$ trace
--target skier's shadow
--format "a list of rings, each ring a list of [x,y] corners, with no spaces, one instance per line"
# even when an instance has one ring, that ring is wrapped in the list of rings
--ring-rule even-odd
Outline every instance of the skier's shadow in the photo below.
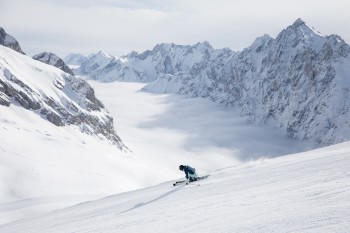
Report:
[[[120,215],[124,213],[128,212],[141,207],[147,205],[151,203],[159,200],[169,195],[178,191],[183,187],[181,186],[178,187],[165,193],[164,194],[149,201],[144,203],[145,202],[142,202],[137,204],[133,207],[124,211],[118,213],[115,215]]]

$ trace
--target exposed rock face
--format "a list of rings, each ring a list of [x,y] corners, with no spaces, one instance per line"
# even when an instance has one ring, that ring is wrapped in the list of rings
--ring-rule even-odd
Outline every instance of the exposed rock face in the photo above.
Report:
[[[243,115],[253,122],[267,123],[284,128],[289,137],[314,141],[321,145],[328,145],[350,139],[350,47],[337,35],[324,36],[310,27],[299,18],[294,24],[286,28],[274,39],[267,35],[257,38],[252,45],[241,52],[234,52],[228,49],[214,49],[206,42],[190,46],[185,46],[170,44],[159,44],[151,50],[140,53],[135,52],[118,59],[114,58],[104,64],[94,62],[97,71],[90,74],[91,78],[107,82],[117,80],[150,82],[143,90],[152,92],[184,94],[193,97],[206,97],[221,103],[238,107]]]
[[[74,75],[73,71],[67,66],[63,60],[56,55],[50,52],[44,52],[33,56],[33,59],[43,62],[47,64],[52,65],[60,69],[69,74]]]
[[[18,105],[33,112],[46,119],[57,126],[76,126],[83,132],[113,143],[121,149],[126,148],[115,131],[112,117],[96,97],[93,89],[86,81],[64,72],[54,67],[32,59],[2,46],[0,46],[0,105],[9,106],[13,104]]]
[[[10,48],[20,53],[25,54],[22,50],[17,40],[10,35],[6,33],[4,29],[1,26],[0,29],[0,45],[2,45],[6,47]]]
[[[233,67],[237,74],[241,74],[236,76],[241,91],[235,93],[240,95],[236,102],[242,108],[242,114],[248,116],[252,121],[265,122],[271,122],[286,129],[287,134],[292,138],[312,139],[320,144],[327,145],[350,139],[350,134],[344,133],[343,128],[350,129],[350,104],[349,100],[350,80],[350,47],[339,37],[334,35],[324,36],[315,31],[299,19],[291,26],[281,32],[275,40],[268,40],[258,53],[253,48],[249,48],[243,52]]]

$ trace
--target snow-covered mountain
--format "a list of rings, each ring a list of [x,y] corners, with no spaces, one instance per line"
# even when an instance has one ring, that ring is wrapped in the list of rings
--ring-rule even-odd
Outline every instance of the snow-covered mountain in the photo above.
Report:
[[[33,59],[43,62],[47,64],[52,65],[62,70],[63,71],[72,75],[74,75],[73,71],[67,66],[63,60],[56,55],[50,52],[43,52],[39,54],[33,56]]]
[[[77,60],[72,60],[75,61],[79,60],[84,61],[78,65],[80,65],[77,71],[78,74],[83,75],[93,76],[97,71],[106,66],[114,59],[115,59],[114,56],[102,51],[99,52],[95,54],[92,54],[84,59],[84,57],[80,57],[79,55],[75,58],[71,56],[67,56],[72,58],[69,60],[75,59]],[[72,61],[66,61],[68,65],[71,64]]]
[[[64,72],[53,66],[42,63],[6,47],[0,45],[0,105],[10,107],[13,105],[20,106],[35,113],[40,117],[47,120],[57,126],[66,126],[71,125],[79,128],[82,132],[111,141],[122,150],[124,146],[114,129],[113,119],[100,101],[96,97],[93,89],[86,81]]]
[[[10,233],[30,233],[43,232],[47,233],[74,232],[141,232],[145,233],[156,232],[199,232],[203,233],[222,232],[235,232],[239,233],[250,232],[268,233],[273,232],[305,232],[312,233],[327,232],[348,233],[350,228],[350,175],[349,171],[350,163],[350,143],[341,144],[299,154],[295,154],[273,159],[254,161],[212,172],[208,179],[188,185],[173,187],[170,181],[148,188],[114,195],[99,200],[82,203],[74,206],[38,216],[16,221],[5,225],[0,225],[0,231]]]
[[[117,80],[124,81],[149,81],[145,77],[144,72],[137,69],[129,65],[126,57],[115,57],[105,52],[101,51],[99,52],[88,56],[84,56],[80,54],[70,54],[65,58],[65,62],[70,66],[71,66],[76,74],[88,77],[95,80],[102,80],[105,82],[109,82]]]
[[[202,70],[206,68],[212,61],[228,60],[236,54],[228,49],[215,50],[208,42],[203,42],[191,46],[187,45],[164,44],[158,44],[150,51],[146,51],[140,54],[136,53],[132,53],[126,56],[128,65],[143,70],[149,81],[153,81],[165,74],[170,75],[174,75],[180,73],[188,73],[194,76],[198,76]]]
[[[215,60],[221,60],[228,59],[236,53],[228,49],[215,50],[208,42],[203,42],[192,46],[184,45],[167,44],[165,43],[156,45],[152,50],[148,50],[142,53],[133,52],[127,55],[120,57],[114,57],[104,52],[98,52],[87,57],[79,64],[76,63],[74,54],[67,55],[65,61],[68,65],[81,65],[75,72],[78,74],[85,75],[95,80],[99,80],[104,82],[121,81],[132,81],[151,82],[165,74],[169,74],[173,75],[180,72],[189,72],[195,76],[202,70]]]
[[[214,49],[206,42],[190,46],[185,46],[170,44],[160,44],[156,46],[152,50],[141,53],[134,52],[123,57],[125,61],[115,60],[104,67],[100,66],[98,72],[94,73],[92,78],[103,81],[124,80],[137,80],[151,82],[142,90],[151,92],[184,94],[193,97],[206,97],[223,104],[235,106],[241,110],[241,114],[251,121],[257,123],[266,123],[283,128],[290,137],[300,139],[313,141],[320,145],[329,145],[350,139],[350,72],[350,46],[337,35],[324,36],[299,19],[285,29],[274,39],[267,35],[257,38],[252,45],[240,52],[234,52],[228,49]]]

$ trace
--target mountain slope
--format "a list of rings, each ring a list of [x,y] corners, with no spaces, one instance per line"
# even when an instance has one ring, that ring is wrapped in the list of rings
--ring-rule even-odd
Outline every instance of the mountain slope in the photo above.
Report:
[[[150,166],[142,161],[132,161],[133,156],[125,153],[126,148],[115,131],[113,118],[100,101],[96,98],[93,88],[85,81],[62,71],[53,66],[45,64],[13,50],[0,45],[0,128],[1,132],[0,137],[0,223],[58,208],[107,194],[143,187],[150,179],[155,177]],[[125,173],[123,168],[137,167],[141,170],[151,175],[144,179]],[[50,200],[46,205],[40,200]],[[62,200],[62,196],[68,197],[68,201]],[[22,207],[12,209],[12,205]]]
[[[155,170],[148,162],[139,159],[131,153],[125,153],[109,142],[86,134],[71,126],[58,127],[34,113],[19,106],[6,107],[0,106],[0,161],[0,224],[18,219],[61,208],[84,201],[94,199],[115,193],[123,192],[146,186],[150,183],[162,181],[162,177],[157,178],[159,170]],[[148,174],[141,177],[138,172]]]
[[[0,231],[9,232],[36,232],[40,231],[48,233],[65,232],[172,232],[300,232],[347,232],[350,227],[350,205],[349,201],[350,193],[350,143],[343,143],[338,145],[298,154],[272,159],[256,161],[216,171],[206,180],[186,186],[175,187],[169,182],[145,189],[111,196],[100,200],[84,203],[37,217],[18,221],[0,226]]]
[[[85,81],[68,74],[52,66],[34,60],[29,57],[18,53],[10,49],[0,46],[0,104],[4,106],[11,107],[12,104],[21,106],[26,109],[34,112],[40,117],[46,119],[57,126],[73,125],[79,127],[82,132],[100,137],[109,140],[120,148],[125,147],[114,130],[113,119],[109,114],[102,104],[95,96],[94,91],[89,84]]]

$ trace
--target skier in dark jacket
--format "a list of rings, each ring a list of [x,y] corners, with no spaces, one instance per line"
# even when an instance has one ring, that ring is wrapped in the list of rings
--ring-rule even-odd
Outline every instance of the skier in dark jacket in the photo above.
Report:
[[[187,178],[190,182],[192,181],[196,181],[198,176],[196,173],[196,172],[195,168],[193,168],[187,165],[180,165],[179,168],[180,170],[185,172],[186,176],[186,180]]]

